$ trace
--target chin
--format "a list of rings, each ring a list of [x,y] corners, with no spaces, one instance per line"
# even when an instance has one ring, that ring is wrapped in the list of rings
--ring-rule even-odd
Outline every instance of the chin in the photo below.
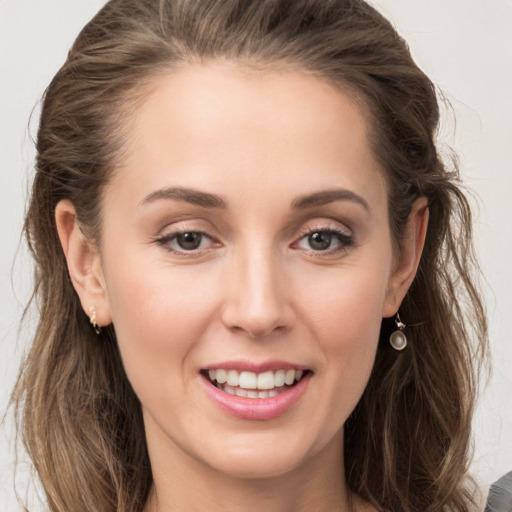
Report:
[[[230,457],[224,457],[213,467],[220,473],[232,478],[244,480],[261,480],[277,478],[287,475],[299,469],[306,461],[297,457],[297,454],[279,454],[263,452],[259,449],[259,453],[249,454],[243,457],[234,455]]]
[[[340,454],[340,462],[342,450],[333,445],[342,444],[342,437],[341,432],[329,440],[322,436],[318,439],[305,439],[303,432],[277,431],[236,437],[232,438],[232,442],[228,446],[224,446],[205,456],[210,459],[210,466],[220,473],[233,478],[258,480],[276,478],[284,476],[308,467],[320,452],[327,451]]]

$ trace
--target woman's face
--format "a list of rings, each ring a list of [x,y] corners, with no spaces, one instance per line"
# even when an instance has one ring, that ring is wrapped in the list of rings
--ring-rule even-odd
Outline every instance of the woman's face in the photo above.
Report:
[[[96,305],[100,322],[113,321],[128,378],[141,402],[152,464],[180,461],[231,475],[261,477],[285,474],[317,458],[340,461],[344,423],[359,400],[369,378],[375,356],[382,317],[395,313],[401,293],[391,246],[385,181],[369,147],[367,123],[360,109],[348,97],[318,79],[297,71],[257,71],[220,63],[185,68],[158,78],[145,101],[130,119],[126,154],[104,194],[101,264],[105,301]]]

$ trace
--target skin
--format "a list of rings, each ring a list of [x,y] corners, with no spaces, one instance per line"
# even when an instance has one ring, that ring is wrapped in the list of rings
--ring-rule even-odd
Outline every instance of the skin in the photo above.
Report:
[[[369,146],[366,116],[350,98],[319,79],[294,70],[254,71],[227,62],[187,67],[159,78],[127,127],[128,149],[104,192],[101,249],[84,238],[76,223],[73,205],[67,200],[58,204],[56,219],[70,274],[86,313],[93,304],[99,325],[114,324],[127,375],[142,404],[154,486],[146,511],[231,511],[374,510],[355,496],[351,506],[343,472],[343,425],[360,398],[373,367],[382,317],[394,316],[414,277],[423,245],[428,215],[424,198],[417,201],[411,212],[402,253],[393,254],[388,221],[386,183]],[[277,359],[308,367],[313,373],[300,400],[287,413],[268,421],[240,420],[221,411],[206,394],[198,372],[209,365],[232,360],[259,362]],[[224,207],[197,205],[183,199],[183,188],[213,194],[222,200]],[[316,192],[345,190],[340,199],[297,207],[299,200]],[[205,233],[197,250],[187,251],[179,246],[175,231]],[[312,246],[307,234],[333,232],[327,251]]]

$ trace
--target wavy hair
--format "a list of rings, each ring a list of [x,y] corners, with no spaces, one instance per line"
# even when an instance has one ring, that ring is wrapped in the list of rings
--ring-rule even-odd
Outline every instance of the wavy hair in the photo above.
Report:
[[[36,263],[34,292],[41,314],[31,349],[23,364],[13,397],[24,444],[33,461],[52,512],[141,512],[153,482],[145,440],[141,406],[125,375],[113,327],[106,327],[99,337],[91,329],[70,280],[53,217],[58,201],[68,198],[74,204],[81,227],[91,240],[100,240],[102,192],[123,149],[125,122],[157,75],[190,63],[226,59],[245,65],[301,68],[340,88],[363,105],[371,128],[371,145],[388,181],[389,213],[393,243],[399,248],[411,206],[419,196],[427,197],[430,216],[427,237],[417,276],[402,304],[401,315],[408,327],[409,348],[397,354],[388,343],[392,321],[384,318],[374,369],[362,398],[345,425],[345,467],[348,486],[380,510],[416,512],[469,511],[473,502],[467,482],[472,417],[479,366],[486,352],[487,334],[485,314],[474,278],[477,268],[472,247],[470,207],[461,187],[456,163],[444,164],[435,143],[440,112],[435,87],[414,62],[405,42],[386,19],[363,0],[110,0],[81,31],[62,66],[45,92],[37,140],[36,172],[24,231]]]

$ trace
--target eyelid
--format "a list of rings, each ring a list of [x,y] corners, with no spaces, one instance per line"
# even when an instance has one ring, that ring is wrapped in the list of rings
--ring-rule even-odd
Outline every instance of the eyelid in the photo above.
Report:
[[[354,234],[352,230],[339,221],[328,219],[320,219],[316,220],[314,219],[310,221],[303,224],[296,235],[296,239],[299,239],[306,235],[319,231],[329,231],[338,233],[344,236],[352,238]]]
[[[216,246],[221,246],[222,244],[215,239],[216,238],[204,230],[186,226],[178,226],[168,230],[163,229],[163,233],[152,237],[152,242],[160,246],[172,254],[178,256],[191,257],[203,255]],[[196,233],[209,240],[210,242],[209,247],[187,250],[172,247],[170,244],[180,235],[187,233]]]
[[[158,238],[170,237],[185,233],[195,232],[196,233],[200,233],[212,239],[217,239],[219,236],[219,232],[215,225],[208,219],[202,216],[192,215],[188,214],[184,215],[181,214],[162,219],[162,222],[154,225],[155,230],[152,239],[155,240]]]
[[[305,253],[316,257],[325,258],[339,256],[348,250],[348,248],[354,244],[354,233],[350,230],[341,228],[338,221],[330,221],[320,220],[318,221],[314,221],[309,224],[303,225],[291,245],[291,248],[300,250]],[[306,237],[316,232],[326,232],[336,234],[339,238],[340,244],[336,247],[323,250],[305,249],[296,246]]]

